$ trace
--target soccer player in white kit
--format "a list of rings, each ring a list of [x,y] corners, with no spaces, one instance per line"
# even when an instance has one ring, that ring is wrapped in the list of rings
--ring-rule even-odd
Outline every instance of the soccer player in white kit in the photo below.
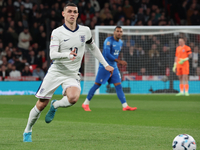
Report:
[[[74,104],[78,101],[80,94],[81,89],[79,80],[80,80],[79,74],[79,70],[84,53],[86,44],[92,53],[100,62],[105,68],[109,72],[113,73],[114,68],[108,65],[101,53],[99,49],[95,44],[92,38],[90,29],[87,27],[79,25],[76,22],[78,15],[78,9],[76,5],[72,3],[68,3],[64,8],[62,15],[64,19],[65,24],[53,30],[51,37],[50,48],[50,57],[53,61],[53,63],[50,67],[37,92],[35,96],[39,98],[36,104],[30,112],[27,124],[23,134],[23,142],[32,142],[32,127],[40,116],[41,112],[47,105],[52,96],[57,88],[61,85],[63,89],[63,98],[60,100],[52,100],[51,103],[50,109],[46,115],[45,119],[46,123],[50,123],[53,119],[57,108],[62,107],[68,107]]]

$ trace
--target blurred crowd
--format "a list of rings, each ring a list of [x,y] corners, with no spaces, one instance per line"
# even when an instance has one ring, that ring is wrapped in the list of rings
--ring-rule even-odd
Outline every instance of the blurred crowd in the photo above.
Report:
[[[96,25],[109,25],[132,26],[139,26],[146,25],[148,26],[157,25],[161,26],[166,25],[200,25],[200,16],[199,12],[200,8],[200,3],[196,0],[0,0],[0,74],[3,78],[6,76],[16,77],[23,76],[38,76],[40,80],[42,80],[48,68],[48,48],[51,31],[64,23],[61,13],[65,4],[69,2],[72,2],[77,4],[79,11],[79,17],[76,23],[88,26],[92,29],[94,29]],[[134,48],[130,47],[130,53],[133,53],[135,46]],[[145,53],[152,57],[151,51],[150,51]],[[156,49],[156,46],[152,44],[151,49]],[[141,47],[137,47],[139,51],[141,51]],[[163,51],[166,47],[162,47]]]
[[[128,74],[143,75],[165,75],[169,76],[174,62],[175,53],[176,47],[180,45],[178,45],[178,41],[179,37],[181,37],[185,39],[186,45],[190,46],[190,47],[192,51],[192,58],[189,60],[190,64],[190,75],[200,75],[200,35],[188,34],[181,33],[177,35],[173,33],[165,35],[161,34],[155,35],[151,35],[145,36],[147,35],[129,36],[124,36],[124,47],[123,47],[121,55],[120,54],[121,59],[123,59],[127,61],[128,65],[127,67],[119,66],[120,69],[123,74],[130,73]]]

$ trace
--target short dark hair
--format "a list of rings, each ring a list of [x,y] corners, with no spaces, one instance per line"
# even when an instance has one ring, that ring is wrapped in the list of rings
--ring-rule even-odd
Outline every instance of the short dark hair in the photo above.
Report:
[[[63,10],[66,10],[64,9],[68,6],[76,7],[78,6],[74,3],[68,3],[64,6]]]
[[[116,30],[118,28],[123,28],[120,26],[116,26],[114,30]]]
[[[179,39],[183,39],[184,43],[185,42],[185,38],[183,37],[179,37]]]

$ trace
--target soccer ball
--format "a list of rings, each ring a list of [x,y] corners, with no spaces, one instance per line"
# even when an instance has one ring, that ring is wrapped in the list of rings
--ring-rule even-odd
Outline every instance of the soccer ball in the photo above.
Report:
[[[187,134],[179,134],[181,135],[177,135],[174,139],[172,145],[173,150],[196,150],[196,143],[193,137]]]

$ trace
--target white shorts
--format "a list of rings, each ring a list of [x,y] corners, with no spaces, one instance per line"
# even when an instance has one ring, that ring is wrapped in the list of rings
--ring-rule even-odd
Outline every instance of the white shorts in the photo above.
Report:
[[[62,93],[65,97],[65,92],[67,88],[73,86],[78,87],[81,91],[80,83],[79,79],[74,78],[66,76],[67,75],[63,75],[57,74],[47,73],[40,86],[35,96],[38,98],[43,99],[51,99],[54,93],[59,86],[62,85],[63,92]]]

